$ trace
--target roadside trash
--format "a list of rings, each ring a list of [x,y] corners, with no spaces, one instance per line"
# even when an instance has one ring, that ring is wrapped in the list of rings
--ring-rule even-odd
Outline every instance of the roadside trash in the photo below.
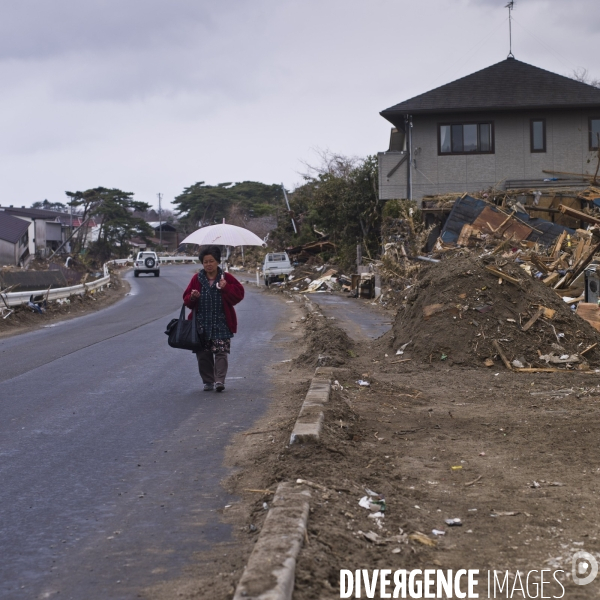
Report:
[[[376,513],[381,513],[385,512],[386,508],[386,503],[384,498],[370,490],[366,490],[369,495],[367,496],[363,496],[359,501],[359,506],[372,511]]]
[[[263,502],[263,508],[264,510],[268,510],[269,506],[268,508],[268,504],[267,502]]]
[[[491,367],[494,365],[494,361],[492,359],[488,358],[486,360],[485,358],[484,365],[487,367]]]
[[[457,470],[461,470],[463,467],[460,465],[456,465],[458,466],[451,466],[451,470],[455,471]]]
[[[446,354],[442,354],[440,359],[441,361],[445,361],[448,357],[448,355]]]
[[[369,516],[368,514],[368,518],[378,519],[379,518],[383,518],[384,516],[385,515],[381,512],[377,512],[375,513],[371,513]]]
[[[412,341],[412,340],[404,344],[397,350],[396,355],[403,355],[406,348]]]
[[[396,554],[397,554],[401,553],[401,549],[399,548],[394,548],[391,552],[391,553]]]
[[[445,535],[446,532],[442,530],[434,529],[433,528],[432,533],[433,535],[437,536],[441,536]]]
[[[521,513],[517,512],[512,512],[508,511],[510,512],[499,512],[491,513],[490,516],[492,517],[511,516],[515,516]]]
[[[34,303],[31,301],[27,302],[27,306],[35,312],[39,314],[43,314],[44,310],[39,304]]]
[[[255,525],[254,524],[250,524],[249,526],[249,530],[250,532],[254,532],[258,530],[257,529]]]
[[[554,487],[558,487],[565,486],[565,484],[560,482],[552,482],[547,485]]]
[[[540,488],[541,486],[541,484],[536,481],[533,481],[530,485],[531,488]]]
[[[341,391],[344,389],[342,385],[338,382],[340,381],[335,380],[332,386],[332,389],[336,391]]]
[[[516,359],[512,361],[512,365],[516,368],[524,368],[524,364],[520,361]]]
[[[370,387],[370,383],[367,381],[361,379],[355,382],[360,386],[366,387]]]
[[[366,533],[360,530],[359,529],[358,534],[362,535],[369,541],[376,544],[380,543],[379,540],[380,540],[380,536],[376,533],[372,531],[366,532]]]
[[[557,357],[554,352],[544,355],[540,355],[539,358],[541,361],[545,361],[546,363],[559,364],[569,364],[578,363],[580,360],[578,356],[574,354],[573,355],[563,354]]]
[[[458,526],[462,526],[462,520],[459,518],[451,518],[449,519],[445,519],[445,522],[448,526],[453,527]]]

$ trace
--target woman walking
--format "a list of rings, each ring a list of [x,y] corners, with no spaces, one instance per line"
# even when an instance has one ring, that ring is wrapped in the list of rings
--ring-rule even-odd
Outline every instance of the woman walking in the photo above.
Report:
[[[244,298],[244,289],[240,282],[228,273],[224,273],[220,267],[221,252],[218,246],[209,246],[198,255],[204,268],[192,278],[183,295],[184,304],[190,309],[196,308],[197,325],[204,331],[204,348],[196,353],[199,372],[204,385],[204,391],[223,391],[228,367],[228,355],[230,351],[230,340],[237,331],[237,319],[234,306]]]

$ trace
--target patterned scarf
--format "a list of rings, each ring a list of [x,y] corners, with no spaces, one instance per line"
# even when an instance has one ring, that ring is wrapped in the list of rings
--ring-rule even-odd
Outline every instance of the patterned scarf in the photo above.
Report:
[[[203,329],[206,340],[227,340],[234,336],[228,327],[226,321],[221,292],[215,285],[222,278],[222,269],[219,267],[217,272],[216,279],[211,286],[204,270],[199,271],[198,277],[201,287],[201,293],[198,305],[197,316],[197,323]]]

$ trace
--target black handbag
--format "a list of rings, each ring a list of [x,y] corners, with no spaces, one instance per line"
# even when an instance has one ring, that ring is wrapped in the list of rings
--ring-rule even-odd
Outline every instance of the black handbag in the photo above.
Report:
[[[193,310],[191,320],[185,319],[185,305],[183,305],[178,319],[172,319],[168,324],[165,332],[168,336],[168,343],[170,347],[194,351],[202,350],[204,340],[203,331],[198,329],[196,321],[196,309]]]

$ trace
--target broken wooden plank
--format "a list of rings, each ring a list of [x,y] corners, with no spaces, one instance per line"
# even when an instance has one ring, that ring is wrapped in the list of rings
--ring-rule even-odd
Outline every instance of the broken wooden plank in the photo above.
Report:
[[[556,282],[557,282],[560,277],[559,273],[555,272],[556,273],[552,273],[547,277],[542,280],[545,286],[551,286]]]
[[[473,226],[466,224],[462,227],[457,243],[458,246],[467,246],[471,235],[473,231]]]
[[[569,305],[574,304],[578,302],[580,302],[584,300],[584,296],[581,296],[577,298],[571,298],[570,300],[566,300],[565,303],[565,304]]]
[[[531,261],[538,269],[540,271],[545,275],[548,275],[549,271],[547,265],[543,263],[537,255],[533,254],[532,253],[531,260]]]
[[[582,356],[591,350],[599,344],[597,343],[595,343],[589,346],[581,352],[579,353],[581,357]]]
[[[520,285],[521,281],[517,279],[508,275],[500,270],[490,266],[486,266],[485,269],[497,276],[516,285]]]
[[[486,207],[475,220],[472,224],[473,229],[481,231],[489,230],[491,234],[495,233],[506,224],[506,218],[509,217],[509,221],[508,226],[502,232],[502,237],[511,238],[516,242],[526,239],[531,233],[533,228],[523,223],[514,216],[509,215],[495,207],[496,211],[490,207]]]
[[[445,308],[444,304],[434,304],[426,306],[423,309],[423,315],[424,319],[428,319],[429,318],[433,315],[437,313],[442,312]]]
[[[600,249],[600,242],[588,250],[573,268],[570,272],[567,272],[565,276],[553,287],[557,289],[577,278],[577,277],[586,267]]]
[[[600,331],[600,309],[596,303],[590,303],[580,302],[577,307],[576,314],[585,320],[593,327],[598,331]]]
[[[544,308],[539,308],[536,312],[527,322],[522,328],[522,332],[528,331],[531,327],[544,313]]]
[[[540,309],[543,310],[543,314],[544,318],[551,320],[553,319],[556,313],[556,310],[541,306],[540,305]]]
[[[558,208],[562,213],[568,216],[578,219],[582,221],[587,222],[598,225],[600,225],[600,219],[587,214],[564,205],[560,204]]]
[[[549,373],[562,371],[563,372],[570,372],[565,369],[553,368],[517,368],[513,370],[516,372],[539,373]]]
[[[510,363],[506,357],[497,340],[493,340],[493,345],[504,364],[507,369],[512,371],[513,369],[512,365]]]
[[[568,232],[564,231],[563,231],[558,238],[554,247],[551,253],[551,256],[556,260],[559,256],[562,248],[562,244]]]

